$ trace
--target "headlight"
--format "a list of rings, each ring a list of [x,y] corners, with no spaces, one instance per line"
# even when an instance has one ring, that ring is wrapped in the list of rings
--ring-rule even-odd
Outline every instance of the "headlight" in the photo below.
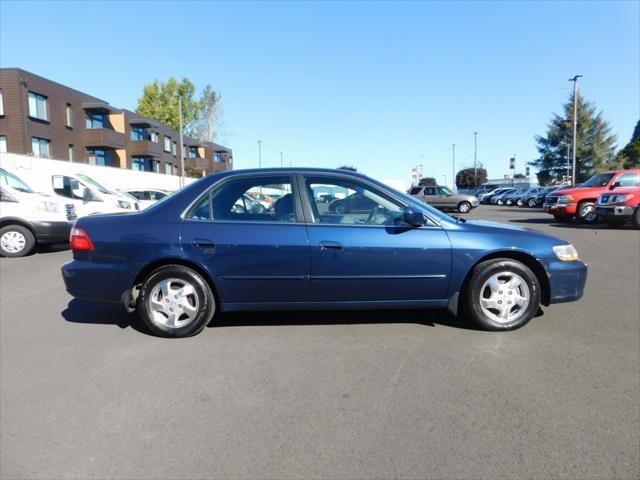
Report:
[[[129,203],[125,201],[121,200],[117,200],[117,205],[121,208],[126,209],[130,209],[131,207]]]
[[[37,210],[49,212],[54,212],[54,213],[59,211],[58,206],[58,204],[54,202],[43,201],[41,205]]]
[[[568,245],[563,245],[553,246],[553,250],[559,260],[564,261],[575,261],[579,259],[578,253],[574,246],[570,244],[566,244]]]
[[[572,196],[573,195],[563,195],[558,198],[558,203],[570,203],[574,200]]]

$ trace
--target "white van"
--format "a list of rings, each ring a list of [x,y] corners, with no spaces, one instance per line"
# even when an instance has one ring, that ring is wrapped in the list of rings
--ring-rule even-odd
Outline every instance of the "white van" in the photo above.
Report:
[[[77,217],[73,204],[65,204],[54,197],[37,193],[18,177],[0,167],[0,256],[9,257],[19,257],[27,255],[33,251],[37,243],[54,243],[68,241],[70,230]]]
[[[73,174],[69,173],[55,173],[50,176],[51,187],[52,191],[56,196],[74,204],[79,217],[93,214],[102,213],[130,212],[139,210],[139,204],[131,198],[110,190],[105,187],[87,175],[80,173]]]

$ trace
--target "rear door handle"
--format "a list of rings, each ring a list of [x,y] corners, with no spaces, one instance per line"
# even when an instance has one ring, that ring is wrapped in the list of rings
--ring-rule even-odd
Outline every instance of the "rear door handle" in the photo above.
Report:
[[[216,245],[215,243],[210,240],[204,239],[194,239],[192,243],[195,247],[202,249],[210,250],[215,249]]]
[[[339,251],[343,249],[343,247],[340,243],[331,241],[321,241],[320,244],[320,249],[323,250],[328,250]]]

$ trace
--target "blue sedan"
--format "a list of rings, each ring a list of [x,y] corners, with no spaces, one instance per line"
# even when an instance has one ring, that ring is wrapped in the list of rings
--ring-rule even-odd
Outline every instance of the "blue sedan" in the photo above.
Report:
[[[578,300],[582,296],[588,270],[573,246],[563,240],[526,229],[482,221],[470,221],[452,217],[364,175],[347,171],[293,168],[228,171],[207,176],[138,213],[86,216],[77,221],[70,236],[74,259],[61,268],[68,293],[78,298],[102,302],[122,302],[129,311],[137,310],[152,334],[180,338],[200,332],[219,311],[250,311],[294,309],[435,308],[449,309],[455,316],[460,313],[488,330],[511,330],[528,323],[542,305]],[[367,199],[366,208],[338,212],[320,199],[327,190],[338,199],[355,195]],[[279,199],[260,211],[248,207],[247,202],[262,195]]]

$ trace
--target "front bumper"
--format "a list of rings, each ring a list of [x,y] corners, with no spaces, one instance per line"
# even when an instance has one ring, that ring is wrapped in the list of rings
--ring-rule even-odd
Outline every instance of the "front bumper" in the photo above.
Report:
[[[597,215],[604,220],[626,221],[631,220],[636,208],[632,207],[623,205],[617,205],[615,206],[597,206],[596,211]]]
[[[549,303],[559,303],[575,301],[580,299],[583,295],[586,282],[588,269],[586,264],[580,261],[572,261],[568,262],[555,259],[543,259],[541,261],[549,279]]]
[[[31,224],[34,230],[37,242],[40,243],[50,243],[65,242],[69,241],[69,237],[70,231],[73,225],[73,222],[58,221],[32,221]]]
[[[552,204],[544,203],[544,211],[555,216],[569,216],[573,217],[576,213],[576,203],[558,204]]]

